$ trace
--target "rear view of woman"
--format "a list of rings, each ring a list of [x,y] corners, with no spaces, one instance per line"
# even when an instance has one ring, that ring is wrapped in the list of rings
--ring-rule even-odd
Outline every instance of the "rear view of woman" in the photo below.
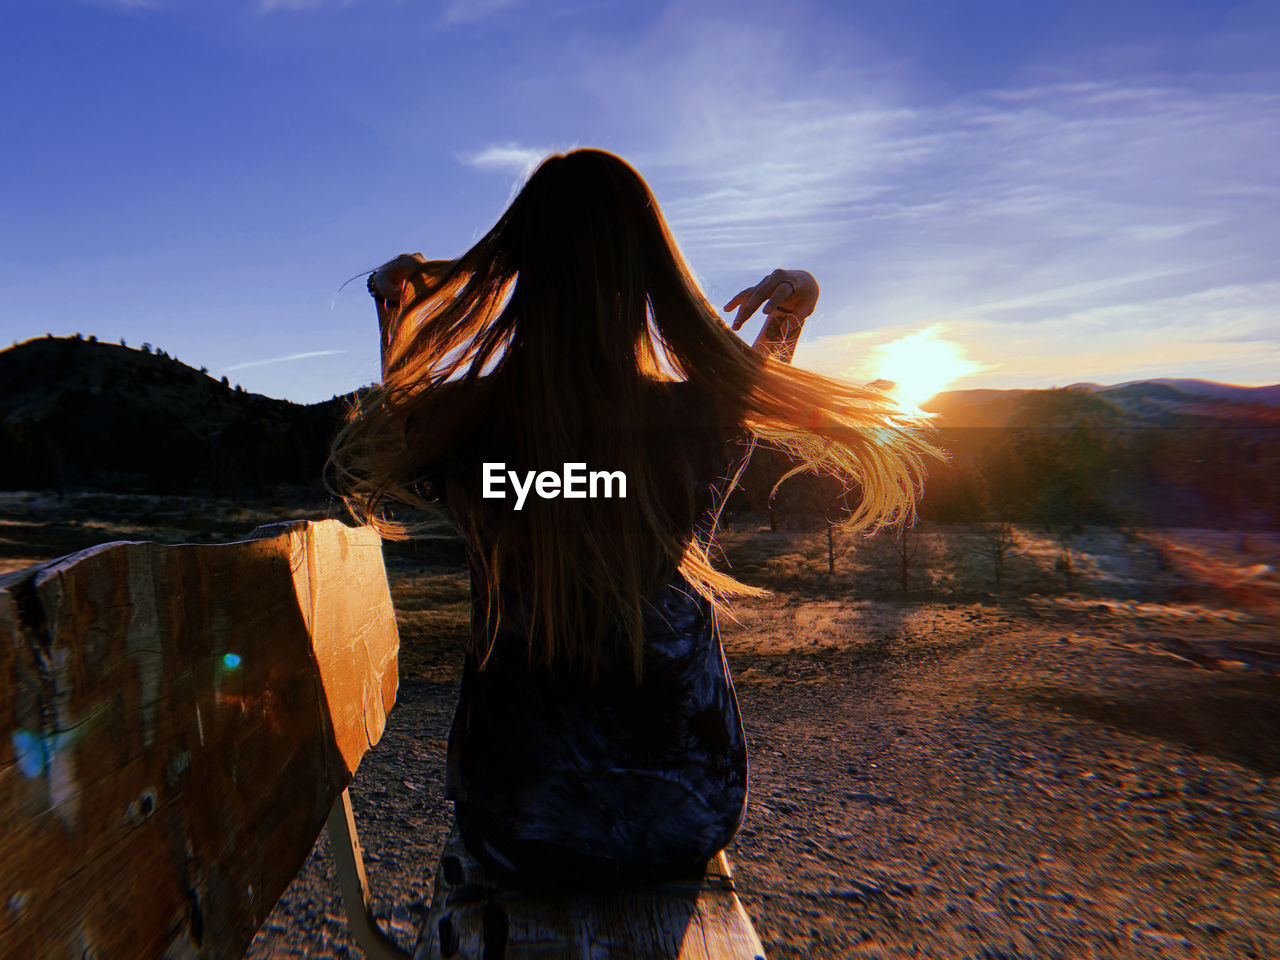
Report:
[[[390,514],[397,504],[447,507],[467,547],[473,600],[471,640],[449,743],[447,787],[465,843],[487,866],[513,882],[617,882],[695,874],[731,839],[745,808],[748,762],[738,708],[715,616],[730,595],[764,595],[714,569],[711,559],[716,518],[739,467],[757,441],[785,452],[800,469],[833,474],[858,490],[849,526],[859,528],[907,517],[917,498],[928,444],[880,393],[789,366],[801,326],[816,304],[818,286],[807,272],[779,270],[734,298],[732,331],[695,285],[644,179],[620,158],[598,150],[578,150],[544,160],[489,234],[455,261],[399,256],[369,278],[382,329],[383,382],[352,413],[333,450],[339,481],[354,512],[394,537],[414,532]],[[761,306],[768,317],[753,348],[733,333]]]

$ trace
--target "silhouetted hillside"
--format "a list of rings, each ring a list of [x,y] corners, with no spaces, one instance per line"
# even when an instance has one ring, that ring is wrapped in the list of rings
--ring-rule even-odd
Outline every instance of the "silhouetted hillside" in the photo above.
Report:
[[[306,406],[247,393],[162,353],[81,339],[45,337],[0,351],[0,489],[85,487],[94,489],[205,493],[222,497],[255,494],[277,484],[307,485],[319,490],[321,471],[343,404],[338,400]]]
[[[1105,391],[1149,384],[1163,385],[1175,388],[1185,394],[1247,404],[1280,405],[1280,384],[1256,387],[1244,387],[1195,379],[1175,378],[1163,378],[1146,381],[1133,381],[1112,386],[1099,388]]]
[[[1195,418],[1206,418],[1220,425],[1280,425],[1280,385],[1250,388],[1192,380],[1169,379],[1131,382],[1109,386],[1084,382],[1056,390],[966,390],[942,392],[923,405],[925,410],[939,414],[938,426],[944,429],[1002,427],[1019,424],[1053,425],[1045,417],[1073,425],[1084,415],[1110,419],[1115,425],[1144,426],[1185,426]]]
[[[944,392],[924,406],[936,415],[933,426],[949,461],[930,464],[921,515],[942,522],[1011,522],[1041,526],[1063,536],[1088,524],[1218,527],[1280,526],[1280,405],[1265,401],[1271,388],[1236,388],[1200,383],[1194,394],[1171,382],[1152,381],[1106,387],[1092,384],[1047,390],[977,390]],[[734,511],[771,509],[772,514],[810,524],[841,515],[840,489],[827,478],[798,476],[769,494],[787,466],[779,455],[760,451],[729,506]]]
[[[1280,525],[1280,405],[1272,401],[1279,388],[1240,388],[1194,381],[1142,381],[1110,386],[1079,384],[1064,389],[1023,391],[957,391],[939,395],[926,406],[938,415],[935,423],[952,462],[932,469],[923,509],[926,515],[949,520],[1012,520],[1062,529],[1102,523],[1208,526]]]

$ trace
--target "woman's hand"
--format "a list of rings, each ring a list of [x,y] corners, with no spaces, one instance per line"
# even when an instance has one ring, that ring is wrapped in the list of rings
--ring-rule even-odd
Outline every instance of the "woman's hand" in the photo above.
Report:
[[[421,252],[410,254],[401,254],[379,267],[370,277],[368,283],[369,292],[376,298],[393,302],[400,302],[407,299],[412,290],[412,279],[423,272],[423,266],[428,262]]]
[[[738,311],[731,328],[736,331],[762,306],[766,321],[752,348],[758,352],[774,356],[789,363],[805,321],[814,310],[819,294],[819,288],[813,276],[806,271],[777,269],[752,288],[741,291],[723,308],[728,312],[736,307]]]
[[[434,282],[439,280],[451,265],[452,261],[429,261],[419,252],[399,255],[375,270],[368,278],[368,289],[374,300],[379,324],[381,353],[384,368],[404,311],[429,290]]]

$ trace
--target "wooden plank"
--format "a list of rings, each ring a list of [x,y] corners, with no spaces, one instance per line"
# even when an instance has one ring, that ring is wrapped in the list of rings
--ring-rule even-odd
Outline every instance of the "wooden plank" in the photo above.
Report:
[[[482,866],[467,850],[455,829],[442,848],[431,906],[420,932],[413,960],[653,960],[764,960],[764,949],[735,891],[728,861],[723,852],[711,861],[703,880],[649,884],[609,890],[513,890],[489,881]]]
[[[222,546],[111,543],[0,579],[0,871],[0,941],[5,956],[125,958],[238,957],[300,866],[364,752],[378,740],[396,693],[398,640],[377,534],[329,521],[288,525],[263,538]]]

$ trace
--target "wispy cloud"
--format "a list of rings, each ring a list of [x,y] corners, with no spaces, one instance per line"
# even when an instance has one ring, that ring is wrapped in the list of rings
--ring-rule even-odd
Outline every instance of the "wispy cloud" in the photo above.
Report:
[[[224,372],[228,373],[243,369],[318,357],[343,354],[349,351],[334,349],[323,350],[303,352],[277,357],[242,362],[224,368]]]
[[[554,146],[530,147],[511,142],[489,145],[478,151],[458,155],[457,159],[462,163],[480,170],[506,173],[510,179],[508,202],[513,199],[539,163],[550,154],[574,149],[577,144]]]
[[[555,150],[545,147],[526,147],[513,142],[488,146],[478,151],[458,155],[460,161],[478,169],[513,173],[526,178],[541,160]]]

